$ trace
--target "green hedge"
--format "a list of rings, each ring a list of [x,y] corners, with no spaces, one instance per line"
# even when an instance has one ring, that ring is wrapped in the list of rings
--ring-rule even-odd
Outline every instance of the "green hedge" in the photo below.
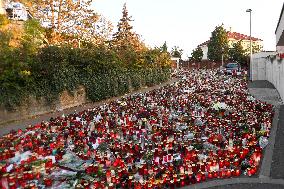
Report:
[[[66,90],[72,93],[79,85],[83,85],[86,89],[88,99],[92,101],[97,101],[116,96],[120,96],[133,90],[137,90],[143,86],[152,86],[168,80],[170,76],[170,69],[160,67],[153,65],[137,68],[137,66],[129,67],[125,67],[123,63],[119,60],[116,54],[111,51],[104,48],[88,49],[74,49],[66,47],[51,47],[43,48],[35,57],[29,57],[30,62],[26,62],[18,65],[17,69],[11,68],[6,68],[0,78],[0,105],[12,110],[23,102],[29,96],[46,99],[47,104],[51,103],[58,99],[60,93]]]

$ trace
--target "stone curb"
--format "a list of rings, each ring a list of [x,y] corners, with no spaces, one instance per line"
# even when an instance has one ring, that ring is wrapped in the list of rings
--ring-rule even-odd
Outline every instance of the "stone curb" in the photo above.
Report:
[[[234,178],[230,179],[226,179],[210,181],[202,183],[191,185],[184,187],[180,188],[183,189],[206,189],[208,188],[221,186],[237,184],[255,184],[259,183],[264,184],[268,184],[283,185],[283,189],[284,187],[284,179],[279,179],[261,178]]]
[[[270,177],[271,165],[272,164],[273,152],[276,138],[276,134],[278,126],[278,122],[280,106],[278,106],[280,105],[276,106],[275,110],[274,119],[273,117],[272,127],[270,132],[269,143],[266,148],[265,151],[260,170],[259,176],[260,178],[265,177]]]

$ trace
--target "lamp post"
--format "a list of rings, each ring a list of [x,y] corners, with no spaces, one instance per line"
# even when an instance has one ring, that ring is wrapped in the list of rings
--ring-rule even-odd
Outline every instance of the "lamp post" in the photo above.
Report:
[[[249,75],[249,79],[252,80],[252,46],[251,31],[251,17],[252,9],[248,9],[245,11],[250,13],[250,63],[249,70],[250,68]]]
[[[222,54],[222,58],[221,56],[222,64],[222,69],[224,66],[224,47],[223,46],[221,50]]]

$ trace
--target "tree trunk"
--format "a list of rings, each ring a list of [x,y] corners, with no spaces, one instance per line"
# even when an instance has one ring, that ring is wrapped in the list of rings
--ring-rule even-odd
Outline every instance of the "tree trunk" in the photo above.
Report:
[[[60,36],[61,32],[61,27],[62,15],[63,17],[62,12],[62,1],[64,0],[60,0],[59,3],[58,18],[58,32]]]
[[[52,12],[51,20],[52,32],[54,32],[55,26],[55,18],[54,11],[55,13],[54,8],[54,1],[52,0],[50,0],[51,14]]]

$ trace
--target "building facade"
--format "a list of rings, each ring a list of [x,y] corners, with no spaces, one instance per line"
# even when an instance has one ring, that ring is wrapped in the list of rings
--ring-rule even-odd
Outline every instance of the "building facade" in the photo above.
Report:
[[[284,98],[284,13],[283,15],[284,9],[284,2],[283,5],[275,32],[276,38],[276,51],[272,52],[265,52],[253,54],[252,65],[252,80],[266,80],[273,84],[279,93],[282,99],[283,102]]]
[[[20,20],[24,21],[28,20],[29,17],[28,12],[26,8],[22,3],[18,2],[11,2],[6,5],[6,11],[9,18],[9,19],[16,20]]]
[[[228,31],[230,32],[227,33],[228,39],[229,48],[232,48],[234,43],[236,43],[240,40],[244,50],[245,49],[247,52],[251,52],[249,51],[250,47],[250,36],[235,32]],[[262,51],[263,48],[262,41],[264,41],[258,38],[252,37],[252,46],[254,50],[255,48],[257,52],[258,52]],[[203,53],[203,54],[202,60],[207,60],[208,58],[208,46],[209,40],[199,45],[198,46],[202,49]]]
[[[14,20],[26,21],[27,20],[31,18],[32,18],[32,16],[29,11],[25,6],[25,5],[17,1],[1,0],[0,1],[0,15],[6,15],[9,19]]]

